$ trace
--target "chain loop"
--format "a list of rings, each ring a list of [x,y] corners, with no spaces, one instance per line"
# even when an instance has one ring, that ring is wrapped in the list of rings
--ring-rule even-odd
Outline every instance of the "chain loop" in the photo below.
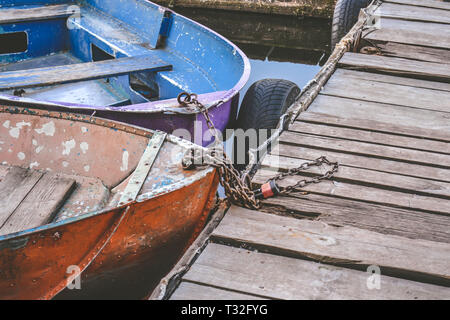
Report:
[[[233,164],[226,154],[215,127],[209,116],[207,108],[197,100],[197,95],[183,92],[178,95],[177,100],[179,104],[185,107],[194,107],[201,112],[204,117],[209,130],[214,138],[214,143],[207,149],[193,147],[186,152],[183,158],[182,163],[184,169],[188,170],[198,166],[210,165],[216,167],[218,170],[220,182],[224,189],[227,202],[232,202],[251,209],[258,209],[260,206],[260,201],[257,196],[261,194],[260,190],[251,190],[251,184],[250,177],[246,175],[241,176],[238,170],[234,168]],[[313,183],[318,183],[325,179],[330,179],[338,169],[338,163],[330,161],[323,156],[311,162],[306,162],[297,167],[281,173],[267,181],[267,183],[275,183],[274,188],[279,191],[279,194],[287,194],[293,192],[297,189]],[[304,179],[299,181],[295,184],[284,188],[278,187],[275,182],[281,180],[287,176],[297,175],[301,171],[307,170],[312,166],[321,166],[323,163],[333,167],[323,175],[308,180]]]

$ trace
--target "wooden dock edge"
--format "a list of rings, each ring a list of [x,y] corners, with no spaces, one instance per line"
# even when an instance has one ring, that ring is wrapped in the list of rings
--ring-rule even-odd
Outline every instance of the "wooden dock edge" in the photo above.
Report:
[[[355,42],[361,35],[362,29],[378,6],[378,5],[372,5],[365,9],[361,9],[357,22],[347,34],[341,40],[336,46],[327,61],[317,74],[302,90],[302,92],[295,102],[291,105],[287,111],[288,117],[288,122],[293,123],[299,114],[307,109],[310,105],[336,69],[339,61],[345,53],[351,50]],[[169,298],[181,282],[183,276],[189,269],[210,241],[210,237],[225,215],[229,208],[221,207],[213,214],[211,219],[200,234],[173,268],[159,283],[148,297],[149,300],[165,300]],[[158,0],[157,3],[162,5],[174,1],[168,0]],[[278,127],[282,128],[285,124],[279,123]]]
[[[156,0],[155,3],[171,8],[196,8],[220,10],[239,11],[266,14],[273,14],[293,16],[301,16],[332,19],[334,8],[336,0],[317,0],[313,1],[307,0],[293,0],[283,1],[277,0],[273,1],[267,0],[254,1],[248,0]]]
[[[188,270],[202,252],[209,242],[210,236],[222,220],[229,208],[223,203],[212,215],[209,221],[203,230],[196,239],[186,251],[177,263],[167,275],[162,279],[149,296],[147,300],[164,300],[168,299],[178,286],[180,283],[183,276]]]
[[[290,106],[286,112],[290,120],[290,124],[292,124],[301,112],[305,111],[315,99],[329,79],[336,69],[339,62],[345,53],[351,51],[360,38],[364,27],[368,21],[372,18],[374,11],[379,7],[380,3],[373,3],[368,7],[361,10],[357,21],[351,29],[340,41],[336,46],[327,61],[312,80],[307,83],[294,103]]]

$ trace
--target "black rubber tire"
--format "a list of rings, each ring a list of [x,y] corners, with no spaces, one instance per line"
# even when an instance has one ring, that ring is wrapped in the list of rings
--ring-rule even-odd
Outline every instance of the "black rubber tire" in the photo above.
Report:
[[[249,129],[255,129],[259,130],[266,129],[270,130],[276,128],[281,117],[295,100],[302,90],[294,83],[290,81],[281,79],[263,79],[252,84],[245,95],[241,106],[235,129],[242,129],[245,131]],[[235,164],[235,167],[240,170],[244,169],[249,160],[246,156],[245,164]],[[246,152],[250,146],[246,143],[245,150],[238,151],[236,145],[236,139],[235,141],[234,155],[238,152]],[[265,141],[257,141],[258,146]],[[271,133],[267,132],[267,138]]]
[[[255,129],[275,129],[281,116],[294,101],[296,97],[300,94],[300,89],[296,84],[290,81],[281,79],[264,79],[253,83],[245,94],[240,110],[236,126],[245,130],[252,128]]]
[[[360,9],[367,7],[372,0],[338,0],[335,6],[333,18],[331,37],[331,49],[334,50],[335,45],[344,37],[356,22],[359,15]]]

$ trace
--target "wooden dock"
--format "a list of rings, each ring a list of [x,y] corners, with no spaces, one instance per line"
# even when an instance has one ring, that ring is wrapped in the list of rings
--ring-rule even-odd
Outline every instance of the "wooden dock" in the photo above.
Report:
[[[372,8],[372,16],[380,16],[377,26],[363,28],[357,52],[346,52],[337,64],[337,68],[314,100],[281,135],[278,146],[264,160],[253,181],[259,185],[276,174],[322,156],[340,163],[339,172],[330,180],[311,185],[294,194],[266,199],[259,212],[232,206],[217,225],[222,216],[220,212],[172,272],[153,293],[152,298],[187,299],[450,299],[450,3],[436,0],[390,0]],[[293,176],[282,180],[281,187],[292,184],[303,177]],[[325,167],[304,172],[306,178],[327,171]]]

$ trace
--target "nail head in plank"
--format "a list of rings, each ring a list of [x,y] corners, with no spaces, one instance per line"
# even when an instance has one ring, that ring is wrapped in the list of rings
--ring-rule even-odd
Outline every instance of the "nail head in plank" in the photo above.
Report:
[[[367,286],[368,273],[314,262],[252,251],[211,243],[184,277],[190,281],[215,286],[221,288],[278,299],[418,299],[443,299],[450,298],[450,289],[428,284],[424,284],[382,275],[379,290],[369,290]]]
[[[0,235],[4,235],[37,227],[47,223],[51,220],[64,203],[75,187],[75,180],[60,178],[49,173],[45,173],[23,200],[5,223],[0,230]]]
[[[213,239],[229,243],[244,244],[274,253],[307,258],[323,263],[344,265],[348,267],[364,269],[371,265],[379,266],[383,275],[401,275],[410,279],[413,278],[448,286],[450,285],[450,248],[447,243],[434,242],[423,240],[416,240],[390,235],[385,235],[348,226],[336,227],[321,222],[278,216],[233,206],[213,233]]]

